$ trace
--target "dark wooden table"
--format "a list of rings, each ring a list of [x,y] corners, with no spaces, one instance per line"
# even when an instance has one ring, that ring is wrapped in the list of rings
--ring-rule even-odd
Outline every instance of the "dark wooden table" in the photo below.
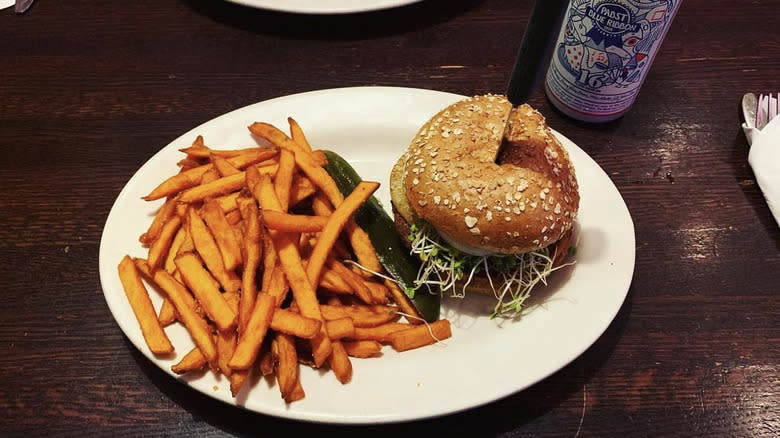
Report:
[[[553,110],[541,91],[532,100],[552,125],[586,150],[611,176],[628,205],[636,227],[636,269],[627,298],[615,320],[597,342],[569,365],[525,391],[457,415],[403,424],[357,427],[296,423],[231,407],[191,390],[151,364],[124,336],[106,306],[98,276],[98,248],[107,213],[123,185],[159,148],[200,123],[250,103],[309,90],[368,85],[418,87],[471,95],[504,90],[532,1],[429,1],[392,10],[343,16],[306,16],[251,9],[220,0],[170,0],[119,2],[39,0],[24,16],[0,10],[0,335],[0,436],[205,436],[240,435],[318,436],[337,432],[345,436],[709,436],[771,437],[780,435],[780,299],[780,229],[772,217],[747,162],[748,146],[739,126],[738,102],[744,92],[779,92],[780,42],[775,18],[780,12],[780,1],[687,0],[682,7],[635,105],[623,119],[599,126],[575,122]]]

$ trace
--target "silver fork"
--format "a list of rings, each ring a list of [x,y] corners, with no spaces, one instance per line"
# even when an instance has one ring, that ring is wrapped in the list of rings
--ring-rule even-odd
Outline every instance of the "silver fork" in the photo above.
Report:
[[[756,113],[756,121],[755,126],[759,130],[766,126],[772,119],[780,114],[780,93],[774,94],[776,95],[770,94],[767,95],[761,94],[757,100]]]

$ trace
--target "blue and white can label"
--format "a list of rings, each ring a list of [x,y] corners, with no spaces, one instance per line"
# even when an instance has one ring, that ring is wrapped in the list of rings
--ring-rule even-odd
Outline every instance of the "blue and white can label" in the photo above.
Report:
[[[682,0],[572,0],[563,25],[545,81],[547,93],[553,103],[564,112],[576,118],[592,121],[607,121],[621,116],[633,103]]]

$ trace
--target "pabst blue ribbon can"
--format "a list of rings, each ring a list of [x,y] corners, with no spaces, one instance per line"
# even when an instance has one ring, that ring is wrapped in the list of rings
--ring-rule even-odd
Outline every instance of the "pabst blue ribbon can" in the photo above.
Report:
[[[572,0],[564,21],[546,77],[545,88],[548,97],[554,106],[564,113],[576,119],[591,122],[605,122],[618,118],[627,112],[635,99],[676,13],[682,0]]]

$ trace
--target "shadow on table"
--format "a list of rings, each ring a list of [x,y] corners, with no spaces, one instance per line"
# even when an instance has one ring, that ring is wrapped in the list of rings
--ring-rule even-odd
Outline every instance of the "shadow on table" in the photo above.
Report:
[[[587,404],[586,385],[609,358],[623,333],[630,314],[632,295],[631,288],[627,297],[615,319],[605,332],[589,349],[567,366],[540,382],[516,394],[483,406],[439,418],[397,424],[360,426],[328,425],[299,422],[263,415],[222,403],[188,387],[158,368],[130,344],[129,349],[139,366],[156,386],[175,403],[188,411],[196,421],[202,421],[235,436],[255,436],[284,431],[286,436],[300,436],[313,433],[337,433],[343,438],[371,436],[376,438],[401,436],[416,437],[446,436],[454,437],[497,436],[532,423],[564,436],[575,435]],[[553,416],[545,416],[562,404],[579,397],[582,392],[582,410],[572,409],[561,410]],[[508,369],[512,364],[496,364],[498,369]]]
[[[245,29],[254,33],[272,34],[287,38],[302,38],[336,40],[363,39],[401,33],[446,21],[478,5],[484,0],[429,0],[401,7],[375,11],[350,14],[295,14],[248,7],[226,1],[204,0],[184,0],[185,3],[195,11],[227,25]]]

